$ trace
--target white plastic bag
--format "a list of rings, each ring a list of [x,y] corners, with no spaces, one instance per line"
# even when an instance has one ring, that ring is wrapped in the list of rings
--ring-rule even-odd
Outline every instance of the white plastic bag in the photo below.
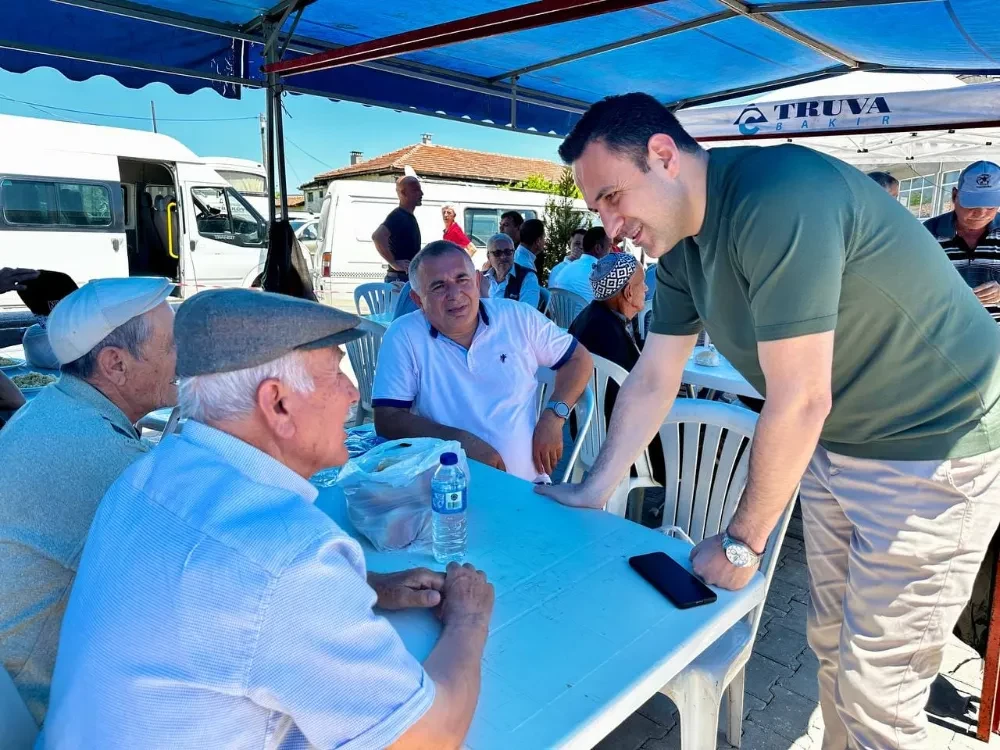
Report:
[[[465,454],[458,442],[429,438],[412,438],[385,443],[348,462],[341,471],[337,483],[344,493],[348,516],[358,531],[365,535],[378,551],[391,551],[409,548],[418,550],[431,548],[431,480],[443,453],[452,452],[459,456],[459,464],[468,477],[469,470]]]

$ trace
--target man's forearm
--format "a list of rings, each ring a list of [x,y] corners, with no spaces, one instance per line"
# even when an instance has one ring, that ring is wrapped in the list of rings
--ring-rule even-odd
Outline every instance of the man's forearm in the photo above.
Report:
[[[377,434],[381,437],[392,440],[416,437],[429,437],[462,442],[469,437],[469,433],[460,429],[443,425],[404,409],[391,407],[375,407],[374,412],[374,421]]]
[[[573,406],[578,402],[591,378],[593,370],[593,358],[582,344],[578,344],[572,356],[556,373],[555,381],[552,393],[548,399],[552,401],[560,401]]]
[[[424,669],[435,685],[435,699],[430,709],[392,746],[392,750],[448,750],[460,748],[467,734],[478,701],[481,683],[481,662],[488,630],[485,622],[476,624],[446,625],[438,642],[424,663]]]
[[[829,407],[823,401],[807,401],[787,404],[769,400],[764,403],[751,448],[750,466],[746,490],[728,529],[731,536],[746,543],[756,552],[763,552],[770,534],[787,505],[792,499],[792,494],[799,483],[817,444]]]

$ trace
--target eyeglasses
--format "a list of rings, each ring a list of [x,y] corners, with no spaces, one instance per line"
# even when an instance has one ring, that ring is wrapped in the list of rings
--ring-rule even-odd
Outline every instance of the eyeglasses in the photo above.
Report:
[[[502,250],[497,250],[491,251],[488,253],[497,257],[508,257],[513,256],[515,250],[509,249]]]

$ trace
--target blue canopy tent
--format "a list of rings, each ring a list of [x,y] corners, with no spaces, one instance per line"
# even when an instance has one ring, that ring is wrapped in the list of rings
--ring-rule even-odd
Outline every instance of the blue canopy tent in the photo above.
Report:
[[[858,70],[1000,74],[1000,20],[993,0],[789,0],[752,4],[739,0],[670,0],[651,4],[632,0],[472,0],[450,4],[389,0],[360,7],[352,0],[48,0],[21,0],[0,11],[0,68],[20,72],[39,66],[53,67],[74,81],[105,74],[133,88],[158,80],[183,94],[208,86],[229,97],[239,97],[243,86],[269,87],[271,122],[281,129],[280,107],[273,106],[280,91],[312,94],[541,134],[564,136],[588,105],[610,94],[642,89],[677,108],[719,101]],[[271,138],[277,149],[278,183],[283,183],[281,138]],[[270,74],[263,71],[266,62],[276,63]]]

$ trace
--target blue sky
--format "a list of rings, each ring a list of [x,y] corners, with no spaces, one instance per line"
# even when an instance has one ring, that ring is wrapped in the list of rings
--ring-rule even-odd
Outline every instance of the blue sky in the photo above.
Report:
[[[103,75],[83,82],[69,81],[53,69],[39,68],[20,75],[0,70],[0,113],[150,130],[150,99],[155,102],[159,131],[179,140],[199,155],[242,157],[262,161],[257,116],[264,108],[264,91],[245,89],[241,101],[227,100],[209,89],[185,96],[174,93],[169,87],[157,83],[134,91]],[[425,116],[305,96],[286,96],[286,159],[289,184],[297,187],[317,173],[349,163],[349,151],[361,150],[367,158],[418,142],[423,132],[433,133],[433,143],[557,161],[558,139],[517,133]],[[126,116],[132,118],[96,116],[55,110],[51,107]],[[206,122],[179,122],[173,118],[196,118],[218,121]]]

